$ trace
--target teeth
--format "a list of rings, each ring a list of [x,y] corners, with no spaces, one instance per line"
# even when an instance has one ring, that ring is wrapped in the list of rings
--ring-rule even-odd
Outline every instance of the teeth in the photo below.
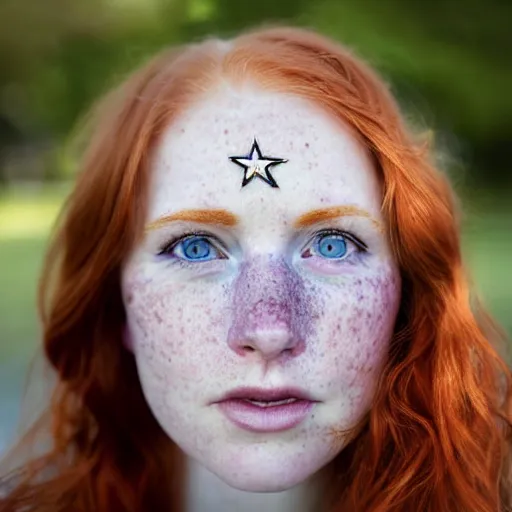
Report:
[[[294,402],[298,399],[294,398],[287,398],[289,399],[285,399],[277,401],[263,401],[248,399],[246,399],[246,401],[252,404],[262,408],[279,406],[289,404]]]

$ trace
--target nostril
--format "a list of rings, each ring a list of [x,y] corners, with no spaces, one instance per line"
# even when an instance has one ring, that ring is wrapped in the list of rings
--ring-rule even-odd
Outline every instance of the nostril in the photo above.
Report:
[[[255,348],[249,345],[245,345],[241,348],[245,351],[248,352],[254,352],[255,350]]]

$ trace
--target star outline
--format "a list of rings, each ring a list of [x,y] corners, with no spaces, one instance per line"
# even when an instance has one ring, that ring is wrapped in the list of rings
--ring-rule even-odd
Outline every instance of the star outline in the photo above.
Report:
[[[250,183],[256,176],[274,188],[279,188],[279,186],[270,172],[271,168],[283,163],[288,163],[287,159],[263,156],[260,147],[256,138],[254,136],[252,145],[248,155],[242,156],[230,156],[228,160],[243,168],[244,172],[241,188],[245,187],[249,183]],[[254,162],[254,152],[258,156],[256,162],[261,161],[259,160],[266,162],[263,169],[265,174],[261,174],[258,169],[254,170],[248,178],[248,173],[252,166],[243,162]]]

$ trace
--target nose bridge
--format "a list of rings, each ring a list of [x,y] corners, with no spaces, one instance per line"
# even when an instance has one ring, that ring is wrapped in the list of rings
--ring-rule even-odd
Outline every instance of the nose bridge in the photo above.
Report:
[[[232,308],[232,323],[228,336],[228,343],[233,350],[241,356],[256,352],[263,359],[273,359],[284,353],[295,356],[304,349],[304,329],[300,326],[305,322],[304,307],[305,297],[304,288],[300,279],[293,270],[284,261],[260,257],[243,266],[235,284]]]

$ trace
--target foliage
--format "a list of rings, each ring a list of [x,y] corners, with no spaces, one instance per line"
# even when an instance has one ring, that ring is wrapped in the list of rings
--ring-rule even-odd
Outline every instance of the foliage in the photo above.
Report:
[[[498,0],[468,0],[462,4],[457,0],[389,0],[385,2],[374,0],[261,0],[256,3],[245,0],[46,0],[4,0],[0,5],[0,153],[14,145],[36,146],[41,141],[48,141],[55,150],[45,157],[51,169],[44,175],[52,176],[66,168],[59,158],[60,148],[77,121],[94,99],[149,55],[164,46],[192,40],[211,34],[227,37],[246,27],[278,21],[310,26],[349,44],[383,71],[390,80],[415,124],[434,126],[438,131],[437,141],[472,169],[480,169],[480,180],[495,184],[508,181],[509,143],[512,131],[512,70],[510,63],[512,39],[508,21],[512,18],[512,4]]]

